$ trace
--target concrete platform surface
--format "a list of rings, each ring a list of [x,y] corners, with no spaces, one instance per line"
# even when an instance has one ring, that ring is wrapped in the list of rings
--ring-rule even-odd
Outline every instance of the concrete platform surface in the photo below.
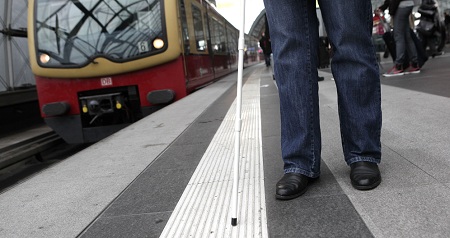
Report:
[[[450,76],[450,56],[445,55],[429,60],[420,74],[391,78],[382,78],[382,103],[383,115],[381,168],[383,180],[378,188],[368,191],[359,191],[352,188],[349,178],[349,168],[343,160],[339,129],[336,89],[330,70],[320,70],[319,74],[326,79],[319,84],[322,138],[322,175],[302,197],[288,201],[275,200],[275,184],[282,175],[278,94],[271,70],[262,64],[244,70],[244,100],[243,104],[242,155],[240,166],[238,227],[230,226],[232,170],[235,108],[235,74],[230,75],[103,140],[0,194],[0,237],[413,237],[450,237]],[[385,71],[392,64],[386,60],[381,65]]]

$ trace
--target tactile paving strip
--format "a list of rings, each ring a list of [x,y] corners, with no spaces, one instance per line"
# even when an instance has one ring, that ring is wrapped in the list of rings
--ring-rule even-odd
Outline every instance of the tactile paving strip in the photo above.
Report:
[[[265,201],[263,163],[261,143],[260,90],[260,81],[257,73],[247,80],[243,88],[241,119],[242,119],[241,138],[241,158],[239,162],[240,169],[239,174],[238,222],[237,226],[231,226],[231,197],[233,182],[233,167],[235,130],[236,100],[232,105],[202,158],[160,237],[256,237],[268,237]]]

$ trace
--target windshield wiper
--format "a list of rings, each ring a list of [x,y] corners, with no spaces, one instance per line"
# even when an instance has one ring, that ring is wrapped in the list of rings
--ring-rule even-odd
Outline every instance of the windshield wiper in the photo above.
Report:
[[[58,53],[59,55],[61,52],[60,48],[60,44],[59,27],[59,19],[57,14],[55,14],[55,19],[56,17],[55,22],[56,20],[55,27],[55,31],[54,29],[55,34],[57,47]]]

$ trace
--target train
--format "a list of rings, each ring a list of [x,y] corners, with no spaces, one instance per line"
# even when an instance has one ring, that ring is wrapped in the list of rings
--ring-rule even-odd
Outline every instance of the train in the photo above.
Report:
[[[236,70],[238,66],[238,45],[239,31],[220,14],[213,3],[203,0],[60,0],[56,1],[40,0],[30,0],[28,12],[28,34],[30,63],[36,82],[40,111],[45,123],[67,142],[71,144],[96,142],[172,103]],[[245,48],[244,67],[260,62],[258,51],[258,39],[245,34]]]

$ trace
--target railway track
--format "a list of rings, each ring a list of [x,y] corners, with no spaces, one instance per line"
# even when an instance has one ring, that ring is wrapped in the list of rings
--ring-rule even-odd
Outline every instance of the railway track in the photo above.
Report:
[[[60,137],[53,132],[48,132],[43,134],[33,137],[23,141],[0,149],[0,169],[3,169],[14,164],[15,164],[32,156],[35,156],[37,160],[42,160],[40,154],[42,152],[64,142]]]

